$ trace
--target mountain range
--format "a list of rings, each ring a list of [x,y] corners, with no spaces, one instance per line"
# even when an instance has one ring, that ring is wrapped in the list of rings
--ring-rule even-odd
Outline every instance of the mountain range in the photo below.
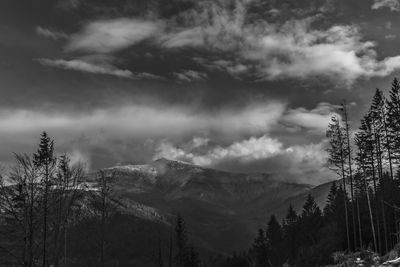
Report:
[[[305,184],[285,182],[273,175],[257,173],[232,173],[198,166],[178,161],[174,161],[162,158],[145,165],[130,165],[120,166],[104,169],[105,173],[114,174],[114,193],[125,208],[125,211],[133,214],[144,222],[149,220],[158,222],[167,226],[173,226],[175,216],[179,213],[185,220],[189,235],[195,245],[214,252],[225,253],[247,249],[251,244],[258,228],[265,228],[269,218],[273,213],[279,220],[284,217],[290,204],[300,213],[306,197],[309,193],[314,196],[318,205],[323,208],[331,183],[326,183],[315,187]]]

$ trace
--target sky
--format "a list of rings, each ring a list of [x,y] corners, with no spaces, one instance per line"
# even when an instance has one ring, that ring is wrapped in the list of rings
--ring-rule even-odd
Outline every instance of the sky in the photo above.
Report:
[[[273,174],[285,181],[318,184],[334,179],[335,175],[326,164],[327,157],[325,132],[331,116],[337,112],[337,106],[345,99],[348,104],[351,126],[356,129],[362,116],[367,110],[376,87],[388,92],[391,81],[400,71],[400,39],[397,35],[400,24],[400,0],[166,0],[42,0],[28,1],[2,0],[0,6],[0,160],[5,166],[13,163],[13,153],[34,153],[41,132],[46,131],[54,138],[57,153],[69,153],[73,162],[83,161],[89,170],[124,164],[142,164],[163,157],[232,172],[261,172]]]

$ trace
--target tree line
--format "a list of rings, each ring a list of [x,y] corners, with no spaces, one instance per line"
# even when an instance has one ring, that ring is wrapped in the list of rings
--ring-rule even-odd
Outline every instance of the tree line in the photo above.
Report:
[[[348,106],[344,100],[332,117],[326,133],[329,143],[327,151],[329,155],[328,164],[337,174],[339,179],[333,182],[323,210],[318,207],[313,197],[309,194],[300,214],[296,213],[290,205],[286,216],[280,224],[274,215],[269,220],[266,229],[260,229],[250,249],[242,254],[235,254],[225,266],[282,266],[286,263],[290,266],[316,266],[332,264],[337,260],[340,250],[343,254],[350,253],[385,255],[400,242],[400,85],[396,77],[392,82],[387,99],[381,90],[376,89],[369,108],[361,120],[359,129],[351,129],[348,111]]]
[[[364,248],[369,245],[375,251],[381,254],[385,254],[399,242],[399,222],[398,218],[400,201],[399,189],[400,139],[400,82],[395,78],[389,91],[389,95],[387,99],[381,90],[376,89],[370,107],[361,120],[359,129],[354,130],[350,128],[346,103],[342,103],[340,110],[341,114],[333,116],[327,132],[330,141],[329,156],[329,164],[338,174],[342,180],[342,186],[346,194],[343,201],[346,205],[344,213],[346,220],[346,244],[345,249],[351,251]],[[344,200],[349,195],[350,201]]]

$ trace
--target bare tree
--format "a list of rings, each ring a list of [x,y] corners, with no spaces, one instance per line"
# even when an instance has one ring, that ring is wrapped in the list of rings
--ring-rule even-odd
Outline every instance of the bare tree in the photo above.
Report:
[[[36,266],[37,258],[36,254],[38,243],[36,239],[36,229],[38,225],[40,194],[39,177],[35,166],[29,155],[19,155],[15,154],[15,163],[11,168],[10,173],[4,178],[8,181],[1,183],[0,208],[4,219],[3,224],[5,232],[0,233],[4,236],[2,239],[7,243],[7,247],[1,244],[2,249],[8,256],[12,256],[23,266]],[[19,253],[21,255],[16,257]]]
[[[117,205],[117,202],[114,196],[114,187],[115,173],[104,170],[99,170],[96,175],[96,181],[98,192],[94,196],[94,205],[95,211],[100,218],[100,239],[99,243],[100,257],[100,265],[103,267],[105,266],[106,258],[106,246],[107,242],[105,233],[108,221],[111,215],[115,210]]]

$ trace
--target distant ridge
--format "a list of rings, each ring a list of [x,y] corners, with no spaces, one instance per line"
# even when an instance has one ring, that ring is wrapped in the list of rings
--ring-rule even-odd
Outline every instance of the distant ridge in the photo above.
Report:
[[[104,169],[107,172],[112,172],[116,175],[115,190],[124,203],[127,203],[128,211],[143,219],[154,220],[170,225],[177,214],[181,214],[185,219],[194,236],[202,246],[224,253],[247,248],[251,243],[258,228],[264,227],[270,215],[275,214],[279,219],[284,217],[291,203],[299,213],[308,193],[311,193],[322,209],[331,183],[325,184],[315,187],[309,185],[286,182],[271,174],[255,173],[232,173],[199,166],[185,162],[160,158],[147,164],[135,165],[122,165]]]

